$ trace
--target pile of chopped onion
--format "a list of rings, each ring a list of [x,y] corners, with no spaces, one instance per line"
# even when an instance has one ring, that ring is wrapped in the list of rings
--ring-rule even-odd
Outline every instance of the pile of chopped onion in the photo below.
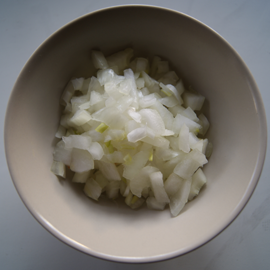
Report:
[[[66,165],[74,174],[72,181],[76,183],[84,183],[84,194],[97,201],[104,192],[109,199],[115,199],[121,194],[125,199],[125,203],[133,209],[139,208],[145,201],[148,208],[156,210],[163,210],[168,203],[172,215],[177,216],[187,202],[195,197],[206,182],[206,178],[201,168],[208,162],[207,158],[211,155],[212,146],[204,136],[209,128],[209,123],[206,117],[200,111],[206,98],[195,92],[186,90],[182,81],[175,72],[170,70],[168,62],[163,60],[159,57],[154,57],[150,65],[148,59],[140,57],[133,59],[133,49],[127,49],[105,58],[101,51],[92,51],[92,59],[97,72],[96,77],[72,79],[67,85],[61,97],[61,103],[64,107],[56,137],[60,139],[55,148],[54,159],[51,169],[54,174],[66,178]]]

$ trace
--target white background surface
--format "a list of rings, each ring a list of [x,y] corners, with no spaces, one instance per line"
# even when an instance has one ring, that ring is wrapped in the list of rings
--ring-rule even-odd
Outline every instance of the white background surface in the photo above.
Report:
[[[137,1],[79,0],[27,0],[23,1],[15,0],[0,0],[0,74],[1,96],[0,100],[1,142],[0,169],[1,177],[0,200],[0,269],[37,269],[41,270],[68,269],[117,269],[121,270],[142,269],[192,269],[223,270],[228,269],[263,270],[270,269],[270,184],[269,179],[270,171],[268,150],[264,168],[260,180],[252,197],[243,211],[229,227],[214,239],[202,247],[188,254],[168,261],[150,264],[132,265],[109,262],[88,256],[73,249],[56,239],[41,226],[37,222],[23,205],[12,183],[5,160],[3,136],[4,117],[8,100],[14,84],[21,70],[28,59],[38,46],[55,31],[70,21],[90,12],[105,7],[123,4],[147,4],[161,6],[177,10],[196,18],[209,26],[219,33],[233,46],[243,59],[251,71],[259,87],[265,106],[267,118],[270,119],[270,1],[266,0],[174,0],[141,2]]]

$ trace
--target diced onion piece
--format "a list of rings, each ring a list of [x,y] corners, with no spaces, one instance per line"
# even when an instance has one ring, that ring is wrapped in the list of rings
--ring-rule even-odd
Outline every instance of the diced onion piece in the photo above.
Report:
[[[146,127],[141,127],[133,130],[127,135],[128,141],[132,142],[136,142],[140,140],[141,140],[147,136],[147,131]]]
[[[181,128],[180,130],[179,137],[179,149],[186,153],[189,153],[190,149],[189,140],[189,129],[186,125],[185,123]]]
[[[179,79],[179,78],[175,72],[174,71],[170,71],[168,72],[162,76],[159,80],[159,82],[161,82],[166,85],[171,84],[171,85],[175,85],[176,83]]]
[[[78,78],[71,80],[73,86],[75,90],[81,90],[82,86],[83,86],[84,78]]]
[[[185,181],[185,180],[174,173],[172,173],[167,179],[165,182],[164,186],[165,190],[169,197],[171,197],[176,194],[179,189],[181,188],[183,181]]]
[[[55,161],[63,162],[65,165],[70,166],[71,161],[72,149],[72,148],[67,149],[66,147],[65,149],[65,143],[62,141],[60,141],[56,146],[54,150],[53,157]]]
[[[88,151],[75,148],[73,148],[71,157],[70,168],[72,171],[81,173],[87,171],[94,169],[94,163],[93,159],[91,155]]]
[[[169,148],[169,146],[170,142],[166,139],[163,137],[156,137],[152,138],[148,137],[146,137],[141,140],[141,141],[147,143],[156,147],[165,148]]]
[[[105,93],[104,92],[104,87],[102,86],[101,85],[99,81],[96,77],[92,76],[90,80],[89,87],[88,86],[87,96],[91,97],[90,96],[92,91],[95,91],[100,93],[101,94]]]
[[[155,210],[164,210],[165,207],[167,203],[165,202],[160,202],[154,197],[148,197],[146,200],[147,207],[150,209]]]
[[[137,79],[136,80],[136,85],[138,89],[140,89],[144,88],[145,84],[145,82],[143,78],[139,78]]]
[[[167,109],[172,113],[174,117],[178,114],[182,114],[182,113],[185,109],[185,108],[178,104],[179,105],[177,105],[173,107]]]
[[[144,166],[140,171],[130,182],[130,189],[133,194],[139,197],[141,197],[144,189],[150,187],[150,179],[149,177],[151,173],[156,172],[159,170],[155,167],[151,166]]]
[[[208,142],[205,153],[205,155],[208,159],[211,155],[213,150],[213,144],[209,142]]]
[[[160,169],[163,174],[165,180],[171,173],[172,173],[178,163],[182,161],[186,156],[187,154],[183,153],[185,152],[180,152],[180,154],[176,157],[175,157],[161,165]],[[155,158],[154,159],[155,161]]]
[[[170,91],[171,91],[171,92],[178,101],[179,106],[180,105],[184,102],[183,101],[177,88],[170,84],[164,85],[165,84],[161,84],[162,89],[167,92]]]
[[[100,133],[102,133],[109,127],[104,123],[102,123],[94,130]]]
[[[184,103],[186,107],[190,107],[191,109],[195,111],[196,110],[201,110],[203,104],[205,99],[205,97],[201,95],[189,92],[185,92],[183,95],[183,97]]]
[[[158,82],[151,77],[145,72],[144,71],[141,73],[143,78],[144,78],[146,87],[150,88],[156,84],[158,84]]]
[[[124,74],[125,78],[129,80],[130,82],[130,95],[134,100],[133,104],[136,109],[138,106],[138,96],[136,84],[134,74],[132,70],[130,69],[126,69],[125,71],[124,69]]]
[[[102,96],[99,92],[93,91],[91,91],[90,98],[90,104],[88,105],[92,106],[102,101],[103,101],[103,97]]]
[[[163,105],[169,108],[169,107],[173,107],[178,104],[179,104],[178,100],[173,96],[168,96],[170,97],[166,97],[159,100]]]
[[[97,73],[97,78],[101,86],[104,86],[106,83],[111,81],[115,76],[115,72],[111,69],[106,69],[104,70],[99,70]]]
[[[59,161],[53,161],[51,168],[51,170],[55,175],[60,176],[64,178],[66,177],[66,168],[64,163]]]
[[[174,217],[178,215],[184,207],[188,200],[188,198],[190,191],[192,178],[191,177],[188,179],[183,181],[182,185],[174,195],[170,197],[170,204],[169,202],[170,210],[171,212]]]
[[[92,156],[94,160],[99,160],[103,157],[104,153],[103,149],[99,143],[97,142],[92,142],[90,146],[87,149]]]
[[[193,148],[193,146],[197,144],[199,141],[200,143],[200,139],[192,132],[190,132],[189,135],[189,144],[192,150]]]
[[[129,48],[122,51],[116,53],[106,58],[108,63],[110,67],[117,66],[120,72],[126,68],[128,67],[129,63],[130,60],[133,55],[133,49]]]
[[[100,185],[92,178],[91,178],[87,180],[84,187],[84,191],[87,196],[97,201],[100,196],[102,192],[102,189]]]
[[[141,108],[146,108],[151,106],[154,105],[157,99],[155,94],[153,93],[148,95],[147,95],[141,98],[140,97],[139,104]]]
[[[199,150],[195,149],[188,154],[187,155],[183,160],[178,163],[173,172],[183,178],[186,179],[190,178],[199,167],[202,166],[208,162],[204,154],[202,154]]]
[[[173,126],[174,118],[172,113],[167,109],[158,101],[155,102],[155,103],[151,108],[156,110],[159,114],[163,121],[166,129],[171,130],[173,130]]]
[[[194,174],[192,177],[192,180],[190,193],[188,199],[191,200],[196,196],[199,194],[200,190],[202,187],[207,181],[206,177],[201,168],[199,168]]]
[[[94,65],[96,69],[104,69],[108,68],[108,64],[107,61],[102,52],[93,50],[91,52],[91,57]]]
[[[107,185],[106,186],[106,194],[109,199],[116,199],[118,197],[120,189],[120,181],[109,181]]]
[[[66,132],[66,128],[60,125],[59,125],[58,129],[55,135],[56,138],[62,138],[62,136],[64,136]]]
[[[134,195],[131,201],[130,206],[131,209],[136,209],[142,206],[145,201],[143,198],[139,198]]]
[[[102,190],[102,192],[105,191],[105,188],[108,183],[108,179],[99,171],[98,170],[95,174],[95,181],[101,186]]]
[[[61,100],[61,104],[65,106],[69,103],[71,99],[74,94],[75,90],[71,82],[71,80],[67,85],[63,92],[63,93],[60,100]]]
[[[172,93],[171,92],[166,89],[168,88],[162,88],[161,91],[163,93],[167,96],[170,97],[172,96]]]
[[[185,109],[181,114],[193,121],[197,122],[199,121],[198,117],[197,117],[195,112],[189,107]]]
[[[133,109],[129,109],[127,112],[130,117],[135,121],[138,123],[141,123],[141,118],[142,118],[141,114],[140,114]]]
[[[75,173],[72,179],[72,182],[79,183],[86,183],[87,179],[90,177],[91,173],[91,171],[86,171],[81,173],[75,172]]]
[[[68,148],[74,148],[83,149],[85,150],[89,148],[92,142],[92,141],[91,137],[87,136],[79,135],[71,135],[67,137],[63,136],[62,139],[65,144],[65,147]]]
[[[199,116],[199,119],[202,126],[202,128],[199,132],[200,134],[205,135],[208,130],[208,129],[210,125],[208,120],[205,116],[205,115],[201,113]]]
[[[82,103],[83,104],[79,105],[79,109],[84,110],[86,110],[90,108],[91,107],[90,102],[89,100],[88,102]]]
[[[165,126],[163,121],[161,117],[157,111],[152,109],[143,109],[138,112],[141,114],[142,118],[142,123],[152,129],[156,135],[157,137],[165,132]]]
[[[129,206],[131,205],[131,202],[133,198],[133,195],[130,191],[129,193],[126,197],[125,199],[125,203]]]
[[[191,132],[198,133],[201,128],[201,126],[197,123],[184,116],[178,113],[174,119],[173,124],[173,131],[177,134],[179,134],[181,128],[185,123]]]
[[[140,170],[144,167],[147,162],[149,158],[149,151],[141,151],[139,152],[133,156],[132,161],[130,165],[125,165],[124,168],[123,177],[125,177],[127,179],[132,180]]]
[[[180,97],[184,92],[185,90],[184,85],[182,80],[179,80],[175,86],[175,89],[176,87],[178,94],[179,92]]]
[[[126,134],[124,130],[116,129],[109,129],[108,131],[108,135],[110,136],[112,140],[117,141],[121,141],[125,139],[126,135]]]
[[[169,203],[170,201],[170,200],[164,188],[163,180],[163,176],[161,172],[154,172],[149,175],[150,179],[151,187],[155,197],[158,202]]]
[[[141,57],[137,58],[136,65],[136,71],[135,71],[136,73],[139,72],[145,71],[146,73],[148,65],[148,60],[145,58],[139,58]]]
[[[114,163],[107,162],[100,160],[98,161],[96,161],[99,169],[102,173],[108,180],[112,180],[119,181],[121,180],[121,178],[117,169]]]
[[[92,115],[93,120],[105,123],[107,125],[111,128],[116,129],[122,129],[125,125],[125,123],[129,120],[127,116],[126,115],[121,113],[117,108],[113,107],[107,107],[98,111],[93,114]]]
[[[203,153],[204,155],[205,153],[205,151],[206,147],[204,142],[201,138],[197,143],[192,146],[193,151],[195,149],[196,149]]]
[[[164,160],[162,161],[167,161],[179,155],[179,152],[174,151],[171,149],[161,148],[157,148],[156,151],[156,155],[158,155],[160,159]]]
[[[121,98],[123,93],[125,94],[121,88],[123,88],[123,82],[127,82],[123,76],[114,75],[114,77],[107,81],[104,85],[104,88],[107,95],[108,93],[108,95],[116,100],[120,99]],[[129,93],[128,91],[127,95]]]
[[[124,178],[123,178],[120,184],[120,193],[123,197],[127,197],[130,191],[130,188],[128,184],[126,179]]]
[[[129,165],[132,164],[132,158],[129,153],[128,155],[127,153],[127,155],[123,157],[123,160],[125,165]]]
[[[122,152],[118,151],[116,151],[112,152],[114,153],[108,154],[106,156],[111,163],[122,163],[124,162],[124,158]]]
[[[90,85],[91,78],[88,78],[84,80],[83,83],[82,87],[81,87],[80,91],[85,95],[88,93],[89,83]]]
[[[171,130],[165,129],[165,132],[162,134],[160,135],[165,136],[173,136],[175,133]]]
[[[85,110],[78,110],[70,120],[73,123],[78,126],[80,126],[86,123],[92,119],[91,115]]]

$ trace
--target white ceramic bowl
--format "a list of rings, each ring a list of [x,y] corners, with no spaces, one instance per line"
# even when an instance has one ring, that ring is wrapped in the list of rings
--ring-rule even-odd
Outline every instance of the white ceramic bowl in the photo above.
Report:
[[[240,57],[226,41],[210,28],[188,16],[168,9],[145,6],[125,6],[110,8],[88,14],[66,25],[50,37],[36,50],[23,69],[13,89],[8,106],[5,125],[5,146],[8,165],[15,186],[23,202],[36,219],[50,232],[65,243],[88,254],[109,260],[125,262],[148,262],[168,259],[188,252],[202,245],[214,237],[230,224],[244,207],[255,188],[263,166],[266,149],[266,118],[260,94],[252,76]],[[90,50],[97,47],[107,55],[131,45],[139,55],[147,56],[158,55],[168,60],[173,68],[188,82],[207,99],[206,114],[212,124],[207,136],[214,146],[213,154],[204,170],[208,180],[207,186],[196,199],[187,204],[183,212],[177,218],[172,218],[168,209],[160,212],[143,209],[133,211],[121,204],[116,204],[105,201],[97,203],[87,198],[79,187],[67,181],[59,181],[50,171],[53,148],[55,143],[54,136],[58,125],[60,113],[59,98],[65,85],[72,76],[86,76],[93,75],[93,68],[90,58]]]

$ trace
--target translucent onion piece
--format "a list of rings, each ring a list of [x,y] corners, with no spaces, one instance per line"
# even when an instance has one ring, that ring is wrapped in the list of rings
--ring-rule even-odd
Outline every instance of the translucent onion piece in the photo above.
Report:
[[[80,173],[94,169],[94,163],[93,159],[91,155],[88,151],[75,148],[73,148],[71,157],[70,168],[72,171]]]
[[[92,119],[91,115],[85,110],[78,110],[70,120],[72,123],[78,126],[80,126],[86,123]]]
[[[192,181],[190,193],[188,199],[191,200],[196,196],[199,194],[200,190],[201,189],[203,185],[205,185],[207,181],[206,177],[201,168],[199,168],[194,174],[192,177]]]
[[[204,103],[205,97],[201,95],[189,92],[185,92],[183,95],[184,103],[186,107],[190,107],[191,109],[195,111],[196,110],[201,110],[203,103]]]
[[[91,57],[94,65],[96,69],[104,69],[108,68],[108,64],[107,61],[102,52],[93,50],[91,52]]]
[[[149,209],[156,210],[164,210],[165,207],[167,203],[165,202],[160,202],[154,197],[148,197],[146,201],[147,206]]]
[[[104,153],[103,149],[99,143],[97,142],[93,142],[87,149],[92,156],[94,160],[99,160],[103,157]]]
[[[188,200],[188,198],[190,191],[192,178],[188,178],[190,179],[184,180],[182,185],[174,195],[170,197],[170,204],[169,204],[172,215],[175,216],[179,215],[179,214],[184,207]]]
[[[81,90],[82,86],[83,86],[84,78],[77,78],[75,79],[74,79],[71,81],[73,86],[75,90]]]
[[[86,183],[84,187],[84,191],[86,195],[93,199],[97,201],[100,196],[102,192],[102,189],[100,185],[92,178],[90,178]]]
[[[86,183],[87,179],[90,177],[91,173],[91,171],[87,171],[80,173],[76,172],[73,177],[72,180],[72,182],[79,183]]]
[[[189,153],[190,152],[189,137],[189,129],[186,125],[185,123],[181,128],[179,134],[179,149],[186,153]]]
[[[150,182],[152,190],[157,201],[163,203],[169,203],[170,201],[170,200],[165,190],[163,180],[163,176],[161,172],[154,172],[149,175],[150,179]]]
[[[55,175],[60,176],[64,178],[66,177],[66,168],[64,163],[59,161],[53,161],[51,168],[51,170]]]
[[[102,173],[108,180],[112,180],[119,181],[121,180],[121,178],[117,169],[114,163],[112,163],[104,161],[98,160],[100,161],[96,161],[99,169]]]

